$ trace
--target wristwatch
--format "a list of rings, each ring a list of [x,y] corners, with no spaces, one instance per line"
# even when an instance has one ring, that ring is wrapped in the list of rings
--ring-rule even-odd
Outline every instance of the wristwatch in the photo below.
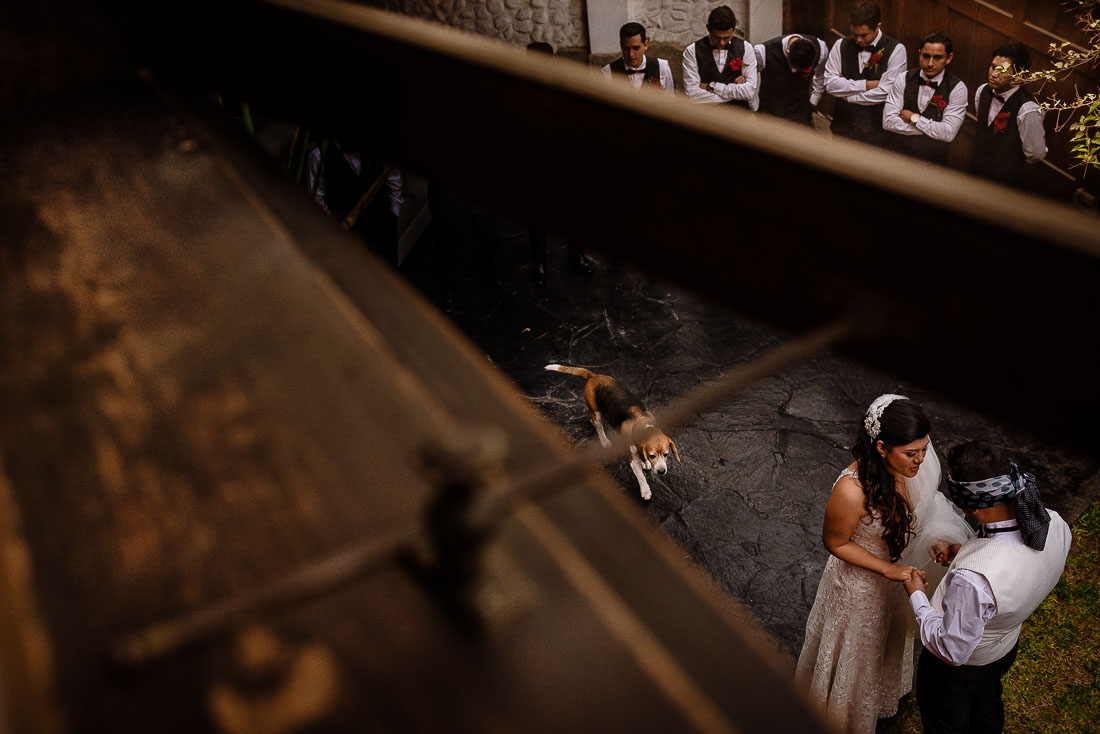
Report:
[[[715,89],[716,82],[712,81],[710,82],[709,82],[707,86],[707,90],[712,93],[714,93]]]

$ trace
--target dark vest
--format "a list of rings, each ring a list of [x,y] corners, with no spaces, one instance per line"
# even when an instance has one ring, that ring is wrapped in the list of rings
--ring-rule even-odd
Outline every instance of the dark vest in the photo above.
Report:
[[[360,174],[357,176],[338,147],[330,141],[323,163],[323,172],[325,183],[325,203],[331,213],[338,218],[344,218],[357,203],[373,182],[380,171],[380,166],[367,160],[360,156],[361,163]]]
[[[642,73],[644,82],[648,82],[660,87],[660,68],[659,59],[645,55],[645,67]],[[610,64],[610,69],[613,73],[627,75],[625,60],[621,57]]]
[[[725,84],[733,83],[734,79],[743,74],[743,70],[735,71],[729,67],[729,62],[738,58],[745,59],[746,45],[743,40],[736,38],[731,39],[727,51],[727,63],[721,71],[717,68],[709,41],[709,37],[705,36],[695,42],[695,53],[700,82],[705,83],[715,82]],[[749,108],[748,102],[741,100],[731,100],[728,104]]]
[[[834,133],[882,146],[886,140],[882,124],[882,116],[885,102],[874,105],[858,105],[837,97],[834,107],[834,118],[831,128]],[[872,55],[878,51],[882,51],[882,57],[874,68],[863,68],[858,59],[860,48],[853,38],[847,37],[841,41],[840,51],[842,76],[854,80],[880,80],[888,65],[889,60],[898,44],[896,40],[883,33],[878,42],[872,49]]]
[[[765,42],[765,59],[764,68],[760,73],[759,102],[759,111],[781,117],[801,124],[812,125],[812,108],[810,104],[810,92],[814,73],[805,76],[797,71],[792,71],[783,47],[783,37],[778,37]],[[815,45],[815,55],[813,63],[815,69],[820,60],[821,51],[818,39],[813,36],[801,35]]]
[[[1026,165],[1018,124],[1018,113],[1023,104],[1033,98],[1020,87],[1002,107],[1001,113],[1008,113],[1005,130],[997,132],[994,124],[986,124],[994,92],[987,84],[979,97],[974,155],[971,172],[1006,184],[1017,184],[1021,182]]]
[[[878,43],[873,48],[871,53],[882,50],[882,58],[875,67],[863,68],[859,61],[858,55],[861,49],[852,36],[841,40],[840,54],[842,66],[841,73],[846,78],[854,80],[858,79],[879,80],[886,69],[890,58],[898,44],[897,40],[883,33]]]
[[[905,135],[888,131],[892,148],[917,158],[942,165],[946,163],[951,143],[935,140],[925,135]],[[920,88],[921,70],[917,68],[908,72],[905,77],[905,88],[903,100],[903,109],[918,111],[918,93]],[[952,91],[961,80],[946,69],[938,86],[933,92],[933,97],[940,96],[945,102],[949,100]],[[930,104],[921,111],[921,116],[936,121],[936,116]]]

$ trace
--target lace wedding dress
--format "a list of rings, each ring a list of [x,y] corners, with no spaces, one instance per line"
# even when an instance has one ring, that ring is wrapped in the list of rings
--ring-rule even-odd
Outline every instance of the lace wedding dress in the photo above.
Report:
[[[899,699],[912,689],[915,622],[903,584],[829,555],[806,626],[805,641],[797,664],[796,683],[843,729],[858,734],[874,734],[877,719],[896,715]],[[936,541],[962,542],[973,533],[958,511],[938,490],[941,466],[931,447],[917,477],[906,481],[917,529],[898,562],[925,568],[932,592],[932,583],[942,577],[943,569],[928,560],[927,546]],[[877,557],[889,560],[888,546],[882,537],[883,526],[879,517],[865,517],[858,523],[851,540]],[[845,469],[837,479],[854,475],[853,469]]]

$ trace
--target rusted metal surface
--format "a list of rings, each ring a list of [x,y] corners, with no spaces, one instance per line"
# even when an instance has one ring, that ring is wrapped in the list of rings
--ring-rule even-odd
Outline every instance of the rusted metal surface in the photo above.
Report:
[[[295,569],[406,525],[427,527],[434,481],[424,459],[431,447],[463,445],[447,438],[492,429],[507,437],[499,473],[517,476],[571,456],[563,441],[466,342],[288,182],[267,181],[285,200],[250,185],[261,170],[221,155],[225,142],[138,80],[48,102],[6,125],[9,183],[0,199],[9,237],[0,271],[0,445],[4,496],[22,520],[5,527],[4,547],[24,547],[23,582],[14,584],[16,621],[2,632],[30,663],[3,660],[3,678],[38,694],[5,703],[9,721],[30,722],[37,731],[434,731],[523,730],[759,731],[820,729],[758,630],[629,509],[601,474],[585,476],[502,524],[485,541],[466,600],[480,624],[460,627],[446,588],[421,560],[430,535],[406,544],[405,561],[390,561],[333,593],[241,618],[239,626],[133,669],[111,666],[112,645],[150,624],[211,608],[288,577]],[[356,287],[345,291],[329,274],[338,271]]]
[[[483,626],[478,633],[455,625],[453,602],[432,579],[430,543],[394,543],[407,555],[324,597],[250,618],[251,623],[126,674],[107,665],[111,646],[154,623],[213,608],[351,546],[425,524],[434,491],[423,453],[452,435],[496,429],[508,438],[500,474],[519,477],[569,457],[564,443],[445,322],[254,155],[144,83],[76,76],[43,84],[39,96],[3,121],[3,246],[0,251],[0,488],[7,514],[2,581],[12,600],[0,636],[7,721],[47,731],[523,730],[812,731],[819,728],[765,639],[592,473],[503,524],[486,542],[470,602]],[[121,60],[141,55],[160,84],[181,97],[216,90],[329,135],[372,144],[389,160],[729,303],[797,332],[839,320],[861,324],[850,353],[1016,422],[1048,427],[1050,436],[1085,445],[1097,435],[1089,416],[1099,407],[1076,318],[1091,313],[1100,247],[1095,221],[1071,210],[841,141],[797,138],[782,124],[628,91],[583,68],[531,59],[514,49],[342,3],[242,3],[142,6],[119,27],[96,15],[113,46],[97,60],[115,76]],[[650,216],[624,224],[640,176],[674,217]]]

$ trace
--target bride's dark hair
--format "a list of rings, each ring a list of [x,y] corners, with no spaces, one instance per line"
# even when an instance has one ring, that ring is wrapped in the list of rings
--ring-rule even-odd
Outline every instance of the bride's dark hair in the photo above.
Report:
[[[877,440],[882,440],[887,450],[913,442],[928,435],[931,423],[919,405],[909,399],[892,401],[883,411],[879,421],[881,428],[876,440],[871,439],[864,426],[860,426],[852,453],[857,462],[858,477],[865,497],[864,507],[868,512],[879,516],[884,527],[882,536],[887,544],[892,562],[897,561],[912,535],[914,521],[910,504],[897,490],[894,476],[890,473],[876,447]]]

